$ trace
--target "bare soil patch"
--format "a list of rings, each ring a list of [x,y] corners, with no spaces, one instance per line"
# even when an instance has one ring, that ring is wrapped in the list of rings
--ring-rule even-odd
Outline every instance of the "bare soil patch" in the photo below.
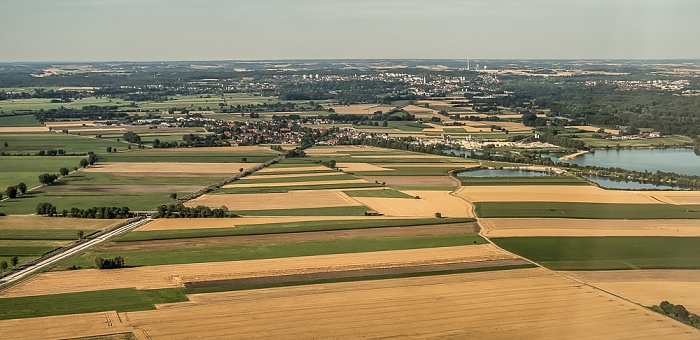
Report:
[[[26,230],[37,229],[41,230],[48,229],[56,230],[63,229],[88,230],[100,230],[122,222],[125,220],[86,219],[68,218],[55,218],[39,216],[16,216],[0,216],[0,229],[28,229]]]
[[[213,207],[227,206],[231,210],[254,210],[277,209],[313,208],[330,207],[353,206],[360,206],[361,204],[339,191],[325,190],[302,190],[283,193],[245,194],[228,194],[204,195],[194,200],[189,201],[184,205],[191,206],[203,205]]]
[[[690,237],[700,237],[700,223],[692,220],[607,220],[540,218],[483,218],[478,221],[483,228],[482,235],[489,237],[510,237],[551,236],[665,236]]]
[[[566,272],[567,275],[629,299],[645,306],[659,305],[664,300],[676,304],[681,304],[694,313],[700,310],[700,295],[696,293],[700,288],[700,270],[627,270],[623,271],[602,271]]]
[[[528,202],[574,202],[597,203],[625,203],[648,204],[660,204],[650,196],[655,196],[654,192],[629,191],[615,190],[605,190],[598,187],[590,186],[559,186],[555,185],[539,186],[474,186],[462,187],[457,191],[457,195],[471,202],[504,202],[511,201],[516,202],[521,201]]]
[[[125,251],[159,249],[219,246],[252,244],[294,242],[317,241],[340,239],[369,238],[382,237],[455,234],[476,233],[480,229],[476,223],[460,223],[458,224],[428,225],[420,226],[393,227],[327,231],[277,234],[232,236],[163,240],[108,243],[100,247],[100,251]]]

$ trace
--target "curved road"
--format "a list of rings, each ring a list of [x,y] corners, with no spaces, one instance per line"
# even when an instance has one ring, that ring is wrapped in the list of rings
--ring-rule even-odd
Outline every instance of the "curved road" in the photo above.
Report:
[[[118,235],[125,233],[153,220],[149,218],[138,220],[97,236],[93,238],[89,238],[79,242],[77,242],[68,246],[64,250],[37,263],[29,266],[0,279],[0,286],[2,286],[19,280],[31,274],[46,268],[58,262],[67,258]]]

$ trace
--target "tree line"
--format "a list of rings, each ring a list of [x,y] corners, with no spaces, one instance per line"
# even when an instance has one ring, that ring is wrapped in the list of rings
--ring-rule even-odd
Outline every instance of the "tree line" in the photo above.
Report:
[[[696,314],[690,312],[682,305],[675,305],[667,301],[663,301],[657,306],[650,307],[651,309],[657,312],[670,317],[674,319],[696,328],[700,328],[700,317]]]
[[[170,205],[161,205],[157,207],[157,211],[154,217],[157,218],[220,218],[227,217],[228,209],[226,206],[212,209],[206,206],[200,205],[193,207],[186,207],[181,203]]]
[[[37,204],[36,213],[39,215],[45,215],[49,217],[64,217],[81,218],[104,219],[120,219],[129,218],[133,216],[128,207],[95,207],[84,209],[74,207],[69,210],[64,209],[58,214],[56,206],[48,202],[47,202]]]

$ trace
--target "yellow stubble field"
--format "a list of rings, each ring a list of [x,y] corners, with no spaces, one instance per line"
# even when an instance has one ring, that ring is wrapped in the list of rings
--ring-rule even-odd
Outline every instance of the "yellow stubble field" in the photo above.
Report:
[[[157,310],[114,314],[113,312],[19,320],[0,321],[0,325],[7,339],[41,339],[117,333],[127,330],[144,339],[232,338],[237,339],[266,338],[433,338],[450,339],[481,338],[560,339],[565,338],[588,339],[654,338],[697,339],[700,331],[649,311],[635,304],[542,269],[536,268],[503,271],[327,284],[192,295],[190,302],[160,305]]]
[[[367,197],[353,197],[354,199],[380,213],[387,216],[418,217],[433,217],[438,211],[444,217],[474,217],[472,205],[460,198],[450,194],[450,191],[402,191],[411,196],[419,196],[419,199],[409,198],[389,198]]]
[[[700,237],[700,222],[693,220],[635,220],[575,219],[547,218],[481,218],[478,223],[482,226],[482,235],[489,237],[520,237],[543,236],[577,237],[590,236],[664,236],[687,237]]]
[[[543,185],[541,186],[468,186],[460,188],[457,192],[458,196],[472,202],[505,202],[509,201],[540,202],[572,202],[595,203],[623,203],[646,204],[659,204],[660,202],[654,198],[659,193],[651,191],[647,192],[639,191],[606,190],[593,186],[573,186]],[[690,192],[687,197],[700,196],[700,192]]]
[[[199,205],[214,207],[226,206],[231,210],[250,210],[283,209],[315,208],[328,207],[359,206],[363,205],[339,191],[331,190],[301,190],[282,193],[237,194],[219,194],[203,195],[184,204],[187,206],[193,207]],[[236,185],[237,188],[243,185]],[[316,185],[320,182],[314,182]]]

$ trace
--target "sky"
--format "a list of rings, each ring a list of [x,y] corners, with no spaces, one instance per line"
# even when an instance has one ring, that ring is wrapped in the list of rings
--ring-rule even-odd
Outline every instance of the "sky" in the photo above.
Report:
[[[0,62],[61,61],[257,60],[302,59],[657,59],[699,59],[700,1],[695,0],[338,0],[5,0],[0,0]]]

